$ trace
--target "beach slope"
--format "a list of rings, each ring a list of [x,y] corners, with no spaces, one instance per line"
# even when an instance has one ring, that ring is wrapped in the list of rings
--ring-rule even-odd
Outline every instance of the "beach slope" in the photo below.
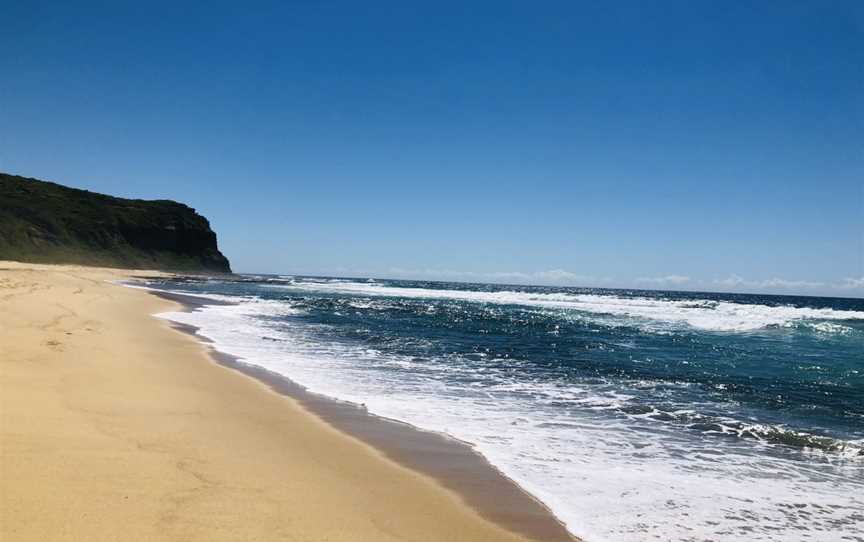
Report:
[[[153,313],[177,308],[173,302],[108,282],[129,276],[129,272],[68,266],[42,266],[0,262],[0,538],[5,542],[28,540],[300,540],[520,540],[517,536],[489,522],[436,482],[394,463],[369,446],[338,432],[303,409],[294,400],[269,390],[264,384],[212,362],[201,343],[152,317]]]

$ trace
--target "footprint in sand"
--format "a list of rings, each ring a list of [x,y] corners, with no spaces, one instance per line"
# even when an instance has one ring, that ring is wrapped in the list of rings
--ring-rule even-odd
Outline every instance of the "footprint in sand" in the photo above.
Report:
[[[58,341],[54,340],[49,340],[44,343],[48,348],[49,348],[54,351],[62,352],[64,349],[62,343]]]

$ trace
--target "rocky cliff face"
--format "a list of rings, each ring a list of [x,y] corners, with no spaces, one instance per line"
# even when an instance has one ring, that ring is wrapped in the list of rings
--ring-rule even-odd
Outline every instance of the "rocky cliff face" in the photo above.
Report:
[[[118,267],[211,272],[230,272],[229,260],[218,250],[216,234],[211,230],[208,220],[184,204],[166,200],[149,201],[124,199],[71,188],[48,182],[0,173],[0,259],[47,263],[69,263]]]

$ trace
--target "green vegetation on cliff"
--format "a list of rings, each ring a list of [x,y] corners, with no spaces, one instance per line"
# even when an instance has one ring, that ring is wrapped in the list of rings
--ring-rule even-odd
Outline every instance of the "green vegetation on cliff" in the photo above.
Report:
[[[186,205],[168,200],[145,201],[119,198],[67,187],[53,183],[0,173],[0,259],[44,263],[66,263],[117,267],[206,272],[230,272],[229,262],[218,249],[216,235],[205,218]]]

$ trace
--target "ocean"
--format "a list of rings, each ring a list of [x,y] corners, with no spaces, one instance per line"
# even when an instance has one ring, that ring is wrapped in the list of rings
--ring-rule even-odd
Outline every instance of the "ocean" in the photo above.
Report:
[[[143,286],[236,303],[204,306],[192,312],[163,313],[159,316],[196,327],[219,350],[285,376],[316,393],[364,405],[371,413],[467,441],[494,466],[548,506],[570,531],[588,542],[662,540],[864,541],[864,300],[784,296],[515,286],[374,279],[241,275],[226,279],[186,278],[144,281]]]

